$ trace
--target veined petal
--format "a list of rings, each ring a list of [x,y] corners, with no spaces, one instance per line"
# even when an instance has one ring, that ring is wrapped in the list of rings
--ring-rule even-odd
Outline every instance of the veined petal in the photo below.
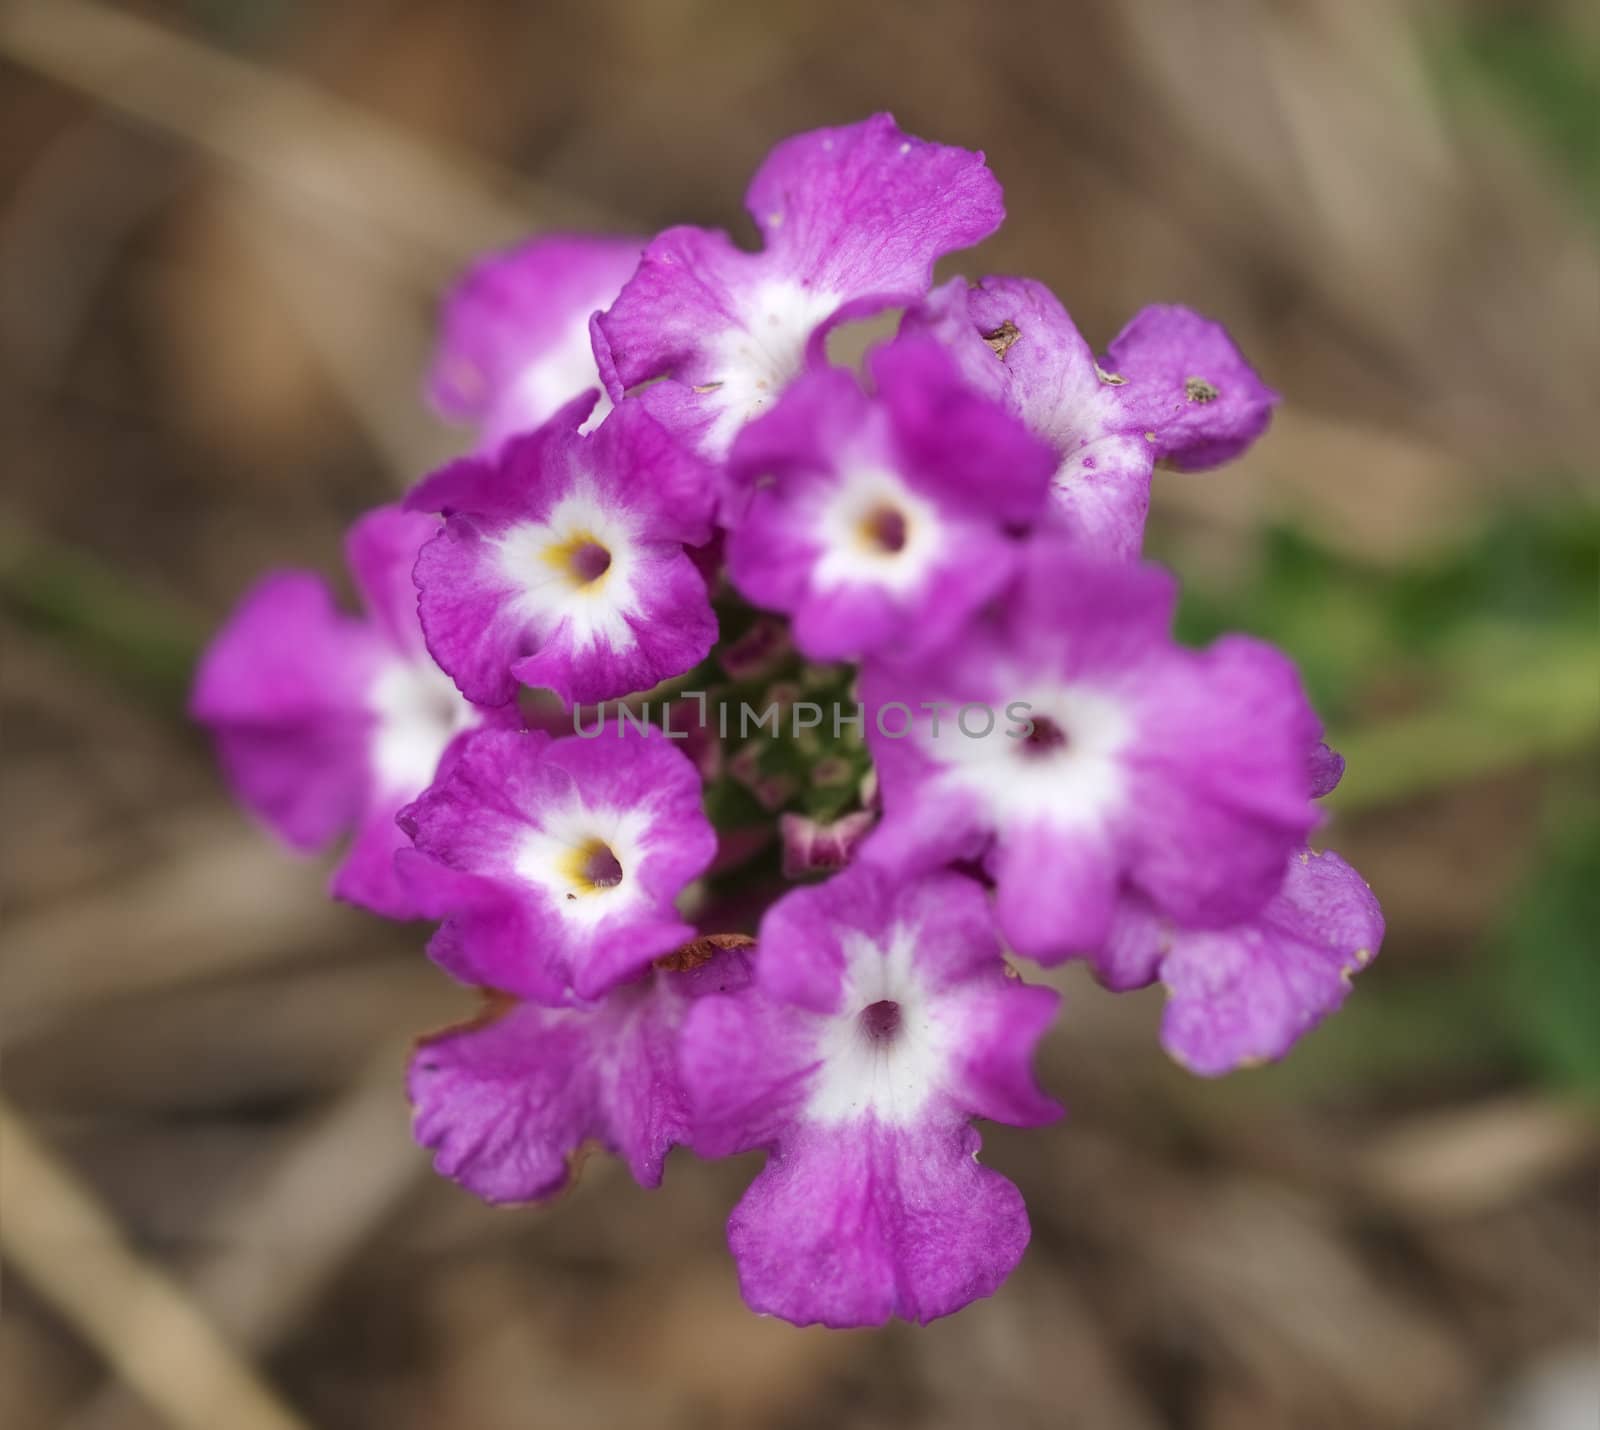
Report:
[[[602,386],[589,334],[589,316],[610,304],[638,265],[643,239],[550,234],[479,260],[455,285],[444,302],[440,343],[428,380],[428,396],[446,419],[477,427],[479,451],[491,454],[510,438],[538,427],[579,394]],[[598,425],[611,406],[604,397],[585,425]]]
[[[659,1186],[667,1151],[688,1139],[688,1112],[675,1054],[681,1021],[696,999],[737,989],[748,979],[747,957],[741,950],[722,950],[698,967],[684,971],[656,970],[594,1004],[556,1010],[499,999],[482,1019],[423,1040],[412,1058],[408,1080],[418,1142],[434,1151],[436,1169],[492,1203],[540,1200],[561,1190],[570,1178],[574,1155],[590,1139],[622,1158],[641,1186]]]
[[[871,365],[879,390],[870,398],[841,370],[825,369],[801,376],[772,411],[747,428],[735,446],[728,467],[729,504],[740,512],[727,543],[730,578],[754,603],[792,614],[796,646],[815,659],[840,659],[890,648],[903,657],[941,645],[964,619],[1002,589],[1018,564],[1020,545],[1002,522],[1024,523],[1041,510],[1054,461],[1052,453],[1004,411],[964,383],[950,356],[930,341],[904,338],[876,352]]]
[[[1025,987],[1005,969],[981,887],[958,874],[905,883],[857,865],[827,883],[791,892],[761,922],[755,981],[733,997],[704,1000],[684,1025],[683,1066],[694,1119],[694,1146],[708,1156],[765,1146],[770,1159],[729,1220],[729,1237],[749,1304],[800,1324],[877,1325],[893,1315],[929,1321],[996,1289],[1027,1244],[1027,1220],[1015,1187],[974,1162],[979,1142],[969,1120],[977,1115],[1033,1126],[1061,1115],[1031,1075],[1032,1052],[1056,1010],[1054,993]]]
[[[536,433],[511,443],[497,458],[458,462],[426,479],[409,504],[445,513],[444,524],[419,555],[415,572],[421,620],[430,651],[470,699],[486,705],[508,704],[522,683],[551,689],[570,705],[626,696],[688,671],[709,652],[717,631],[704,581],[682,543],[706,539],[712,493],[710,472],[682,449],[634,402],[626,402],[591,435],[579,435],[584,406],[572,403]]]
[[[380,640],[361,623],[338,612],[326,583],[310,572],[283,572],[266,577],[247,594],[202,658],[190,701],[190,716],[211,730],[224,773],[239,799],[287,844],[307,851],[327,844],[354,822],[365,804],[368,782],[364,759],[372,731],[364,695],[384,657]]]
[[[998,885],[997,910],[1003,929],[1018,951],[1049,962],[1085,952],[1104,940],[1122,884],[1131,880],[1173,918],[1197,924],[1228,924],[1257,910],[1273,892],[1284,861],[1316,823],[1306,756],[1321,731],[1291,663],[1268,647],[1234,636],[1198,653],[1175,645],[1168,630],[1176,588],[1156,567],[1085,560],[1065,539],[1034,538],[1021,579],[998,616],[976,620],[934,658],[866,662],[862,685],[867,741],[877,763],[884,816],[861,850],[864,861],[903,873],[926,869],[940,858],[983,856]],[[897,705],[910,732],[898,740],[885,733]]]
[[[1377,900],[1357,872],[1332,852],[1300,851],[1289,859],[1278,891],[1257,914],[1226,928],[1187,928],[1157,916],[1146,901],[1130,893],[1119,911],[1111,943],[1092,957],[1095,967],[1112,987],[1136,986],[1158,976],[1170,994],[1160,1036],[1169,1053],[1196,1074],[1215,1077],[1244,1065],[1281,1058],[1303,1036],[1343,1004],[1353,976],[1377,955],[1385,929]]]
[[[1261,381],[1219,325],[1183,307],[1157,306],[1142,310],[1098,362],[1063,306],[1043,284],[1022,278],[990,277],[973,286],[953,279],[907,312],[901,331],[935,338],[955,356],[969,380],[1002,403],[1056,450],[1054,525],[1091,554],[1119,560],[1137,559],[1142,543],[1152,470],[1159,459],[1185,471],[1213,467],[1242,453],[1265,430],[1278,397]]]
[[[1181,306],[1159,305],[1143,308],[1113,341],[1107,352],[1106,366],[1124,381],[1113,389],[1123,431],[1147,433],[1156,456],[1187,472],[1208,469],[1239,456],[1265,431],[1279,396],[1260,379],[1221,325]]]
[[[767,243],[756,255],[739,251],[724,234],[689,228],[670,229],[648,245],[638,271],[597,324],[614,399],[646,380],[665,379],[643,394],[654,415],[713,459],[725,455],[742,425],[762,412],[820,350],[819,337],[835,320],[914,300],[927,290],[936,258],[987,236],[1004,217],[998,186],[979,155],[903,135],[886,114],[861,123],[797,136],[776,147],[751,184],[747,204]]]
[[[436,866],[428,912],[446,921],[430,951],[449,970],[467,981],[552,1005],[599,997],[694,935],[673,908],[677,895],[712,862],[716,838],[700,807],[700,776],[688,759],[661,735],[610,725],[591,738],[550,739],[535,733],[486,732],[468,739],[439,781],[401,815],[417,850]],[[419,885],[427,883],[426,869],[412,875]]]
[[[729,1244],[738,1266],[741,1293],[752,1309],[802,1325],[818,1323],[837,1328],[881,1325],[894,1316],[925,1324],[995,1292],[1019,1261],[1031,1236],[1026,1211],[1017,1188],[1001,1175],[976,1163],[980,1134],[965,1121],[947,1120],[931,1125],[811,1130],[771,1157],[729,1218]]]
[[[424,649],[410,573],[420,545],[438,526],[430,519],[385,506],[357,520],[347,540],[347,557],[366,610],[366,620],[341,615],[322,581],[308,573],[284,573],[261,582],[218,636],[201,663],[191,704],[192,716],[211,730],[225,772],[242,802],[292,847],[314,849],[353,829],[356,837],[333,877],[334,895],[391,918],[412,918],[422,912],[414,892],[395,868],[394,854],[406,843],[394,823],[396,812],[432,782],[455,737],[472,728],[520,723],[514,707],[492,712],[466,702]]]

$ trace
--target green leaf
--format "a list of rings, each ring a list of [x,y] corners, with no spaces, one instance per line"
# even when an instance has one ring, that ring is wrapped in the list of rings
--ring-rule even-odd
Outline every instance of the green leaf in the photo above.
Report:
[[[1600,1096],[1600,948],[1595,939],[1600,926],[1600,817],[1591,810],[1566,818],[1545,845],[1538,867],[1512,906],[1493,940],[1492,949],[1509,991],[1506,1004],[1520,1048],[1535,1072],[1557,1085]]]

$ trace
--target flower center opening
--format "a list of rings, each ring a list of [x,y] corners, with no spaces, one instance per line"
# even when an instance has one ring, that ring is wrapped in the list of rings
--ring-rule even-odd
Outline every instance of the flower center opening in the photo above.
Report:
[[[861,1026],[868,1039],[874,1043],[885,1043],[893,1040],[901,1027],[902,1017],[900,1005],[893,1000],[883,999],[868,1005],[860,1014]]]
[[[622,866],[610,847],[599,843],[587,856],[581,870],[583,878],[595,888],[609,888],[621,883],[623,876]]]
[[[893,506],[881,505],[868,514],[861,524],[860,532],[868,546],[887,554],[896,554],[904,549],[907,539],[907,524],[904,514]]]
[[[1024,756],[1037,756],[1064,748],[1070,743],[1066,732],[1047,716],[1031,715],[1032,730],[1022,742]]]
[[[615,887],[623,882],[624,872],[619,860],[609,846],[599,839],[589,839],[574,849],[568,857],[565,873],[574,888],[566,895],[569,899]]]
[[[610,550],[588,532],[578,532],[566,540],[547,548],[543,555],[545,560],[568,578],[576,590],[596,586],[611,568],[613,560]]]
[[[597,542],[589,541],[577,547],[569,557],[569,568],[579,584],[587,585],[597,580],[609,570],[612,560],[610,552]]]

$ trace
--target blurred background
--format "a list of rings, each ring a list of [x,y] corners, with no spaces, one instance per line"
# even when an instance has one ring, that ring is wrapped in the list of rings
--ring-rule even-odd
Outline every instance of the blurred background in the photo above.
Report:
[[[380,1427],[973,1426],[1591,1430],[1596,1422],[1600,1021],[1596,452],[1600,452],[1600,11],[1581,2],[1235,0],[1213,3],[639,0],[200,0],[144,5],[14,0],[0,9],[0,385],[6,476],[0,510],[5,785],[0,1415],[6,1427]],[[1004,231],[952,272],[1030,272],[1052,285],[1098,348],[1146,301],[1183,301],[1223,320],[1285,401],[1267,438],[1235,468],[1158,481],[1151,549],[1185,573],[1188,635],[1239,627],[1281,642],[1300,660],[1350,769],[1325,834],[1374,884],[1389,914],[1389,940],[1342,1013],[1280,1066],[1201,1083],[1165,1061],[1154,1040],[1160,992],[1115,998],[1069,971],[1067,1013],[1042,1062],[1070,1120],[1052,1133],[986,1130],[986,1158],[1022,1186],[1035,1244],[1000,1295],[930,1329],[834,1334],[756,1319],[741,1309],[720,1229],[755,1161],[703,1166],[679,1152],[654,1196],[596,1157],[574,1193],[544,1210],[491,1211],[433,1175],[409,1139],[400,1075],[409,1038],[472,1005],[421,956],[423,935],[327,903],[323,867],[290,860],[233,809],[181,707],[196,651],[249,581],[277,563],[338,571],[341,528],[461,445],[419,403],[439,291],[473,254],[539,228],[648,232],[681,220],[751,230],[739,207],[746,177],[777,138],[889,108],[913,133],[986,150],[1012,214]]]

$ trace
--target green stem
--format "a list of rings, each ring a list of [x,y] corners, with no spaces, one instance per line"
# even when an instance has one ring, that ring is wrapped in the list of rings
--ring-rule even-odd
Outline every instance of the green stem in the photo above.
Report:
[[[189,612],[155,596],[88,553],[11,530],[0,537],[0,603],[23,624],[55,640],[88,667],[110,675],[136,693],[169,710],[181,709],[205,635],[201,620]]]
[[[1600,741],[1600,658],[1593,638],[1572,632],[1529,633],[1519,658],[1497,669],[1481,669],[1463,680],[1449,703],[1370,727],[1330,734],[1330,743],[1346,757],[1349,773],[1328,804],[1346,812],[1378,807],[1520,767],[1569,757],[1596,749]]]

